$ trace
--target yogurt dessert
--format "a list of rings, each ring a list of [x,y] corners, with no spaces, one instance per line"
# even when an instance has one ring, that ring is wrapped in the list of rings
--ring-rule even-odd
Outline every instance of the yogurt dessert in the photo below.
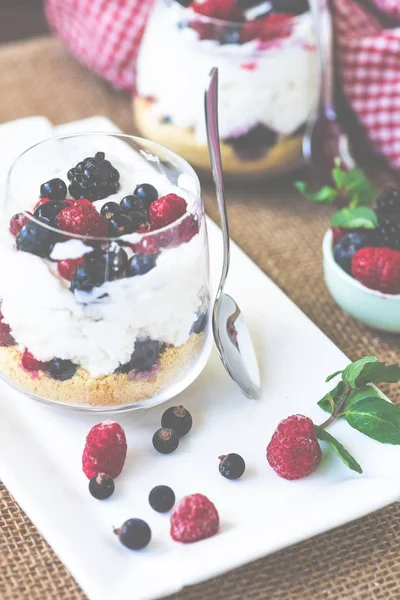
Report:
[[[209,326],[208,254],[204,216],[197,177],[186,162],[154,144],[134,138],[91,134],[50,140],[33,148],[19,159],[10,175],[11,200],[6,212],[22,200],[25,208],[11,217],[4,215],[2,237],[2,261],[0,267],[0,371],[12,383],[38,398],[86,408],[106,408],[149,405],[166,400],[188,385],[199,373],[208,358]],[[29,164],[35,177],[20,178]],[[35,168],[40,163],[41,172],[48,175],[40,183]],[[52,146],[43,157],[47,145]]]
[[[312,21],[307,0],[193,0],[157,0],[142,42],[137,65],[137,88],[134,100],[134,112],[137,125],[143,134],[177,151],[195,166],[204,169],[209,169],[203,100],[207,77],[212,67],[219,67],[219,120],[224,170],[229,173],[257,173],[278,171],[295,165],[299,161],[303,128],[308,117],[317,103],[318,89],[316,55]]]

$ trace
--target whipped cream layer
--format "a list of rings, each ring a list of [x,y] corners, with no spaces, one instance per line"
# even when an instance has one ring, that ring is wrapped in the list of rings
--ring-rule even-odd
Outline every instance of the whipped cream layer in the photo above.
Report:
[[[21,349],[28,348],[38,360],[47,361],[56,357],[71,360],[85,368],[94,376],[109,375],[121,364],[128,363],[136,341],[148,338],[179,346],[187,341],[198,311],[208,296],[208,266],[203,222],[200,235],[195,235],[191,241],[176,248],[164,250],[158,257],[156,267],[146,274],[105,283],[89,292],[70,292],[70,283],[57,274],[56,263],[15,249],[15,239],[9,234],[3,237],[2,260],[0,266],[0,296],[2,300],[2,313]],[[164,175],[152,171],[141,164],[134,169],[124,167],[107,152],[107,148],[101,147],[93,150],[103,149],[121,174],[121,187],[118,193],[94,204],[98,210],[107,201],[117,201],[134,190],[137,184],[147,182],[156,186],[160,194],[177,193],[185,197],[193,211],[195,202],[188,189],[192,181],[185,175],[181,176],[185,189],[172,185]],[[83,257],[89,248],[77,239],[56,244],[51,256],[58,259]],[[75,156],[75,163],[91,153],[84,151]],[[63,170],[64,180],[66,171],[72,166],[69,161]],[[32,207],[38,198],[32,196],[31,188]],[[48,179],[57,175],[48,172]]]
[[[219,79],[220,133],[222,138],[237,137],[244,134],[259,123],[267,126],[282,135],[290,135],[305,122],[317,102],[318,90],[317,69],[311,15],[306,13],[296,18],[294,27],[290,36],[262,48],[259,40],[253,40],[245,44],[220,44],[213,40],[200,40],[197,32],[189,27],[178,28],[183,9],[176,3],[168,6],[164,0],[158,0],[143,38],[138,61],[137,92],[140,96],[153,99],[152,109],[161,117],[169,117],[176,126],[183,128],[193,128],[199,143],[206,143],[203,100],[204,89],[211,67],[219,67]]]

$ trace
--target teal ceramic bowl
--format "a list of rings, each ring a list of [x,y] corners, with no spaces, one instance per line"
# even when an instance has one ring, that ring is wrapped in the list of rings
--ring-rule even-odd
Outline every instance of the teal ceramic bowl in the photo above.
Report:
[[[335,262],[333,254],[333,246],[332,233],[329,229],[323,240],[323,259],[324,273],[326,284],[333,298],[341,308],[353,317],[368,326],[380,330],[395,333],[400,333],[400,295],[389,295],[367,288],[348,274]]]

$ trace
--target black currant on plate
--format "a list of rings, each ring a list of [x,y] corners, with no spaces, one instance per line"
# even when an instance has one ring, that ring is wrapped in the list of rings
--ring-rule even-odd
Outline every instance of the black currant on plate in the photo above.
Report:
[[[123,524],[120,528],[114,529],[114,534],[118,535],[121,543],[126,547],[133,550],[138,550],[147,546],[151,539],[151,530],[148,524],[141,519],[135,518],[131,518],[123,523]]]
[[[220,462],[219,467],[219,471],[222,476],[228,479],[233,480],[239,479],[243,474],[246,467],[244,459],[238,454],[234,453],[229,454],[220,456],[219,458]]]
[[[99,473],[91,479],[89,483],[89,491],[92,496],[97,499],[102,500],[109,498],[113,494],[115,489],[115,485],[113,479],[108,475],[103,473]]]
[[[152,440],[154,448],[160,453],[164,454],[168,454],[174,452],[178,448],[179,444],[179,436],[174,430],[165,428],[161,428],[155,432]]]
[[[173,490],[168,486],[162,485],[158,485],[152,489],[149,495],[149,501],[150,505],[154,510],[158,512],[163,513],[167,512],[171,510],[175,503],[175,494]]]
[[[179,437],[183,437],[185,435],[191,430],[193,423],[192,417],[189,411],[181,405],[168,408],[163,414],[161,420],[161,424],[163,428],[172,429],[177,433]]]

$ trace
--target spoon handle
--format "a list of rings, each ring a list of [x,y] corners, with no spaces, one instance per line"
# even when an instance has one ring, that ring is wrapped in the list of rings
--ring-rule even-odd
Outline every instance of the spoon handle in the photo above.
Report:
[[[334,77],[333,38],[333,28],[331,10],[329,0],[309,0],[310,7],[313,19],[318,54],[320,78],[320,86],[321,90],[320,99],[322,112],[334,120],[336,115],[334,107]]]
[[[223,237],[223,263],[222,272],[217,297],[219,296],[223,288],[228,274],[230,259],[230,242],[229,229],[227,215],[227,208],[224,193],[222,163],[221,158],[218,119],[218,68],[213,68],[210,73],[207,87],[205,93],[205,113],[208,145],[213,176],[216,188],[216,192],[220,216],[221,226]]]

